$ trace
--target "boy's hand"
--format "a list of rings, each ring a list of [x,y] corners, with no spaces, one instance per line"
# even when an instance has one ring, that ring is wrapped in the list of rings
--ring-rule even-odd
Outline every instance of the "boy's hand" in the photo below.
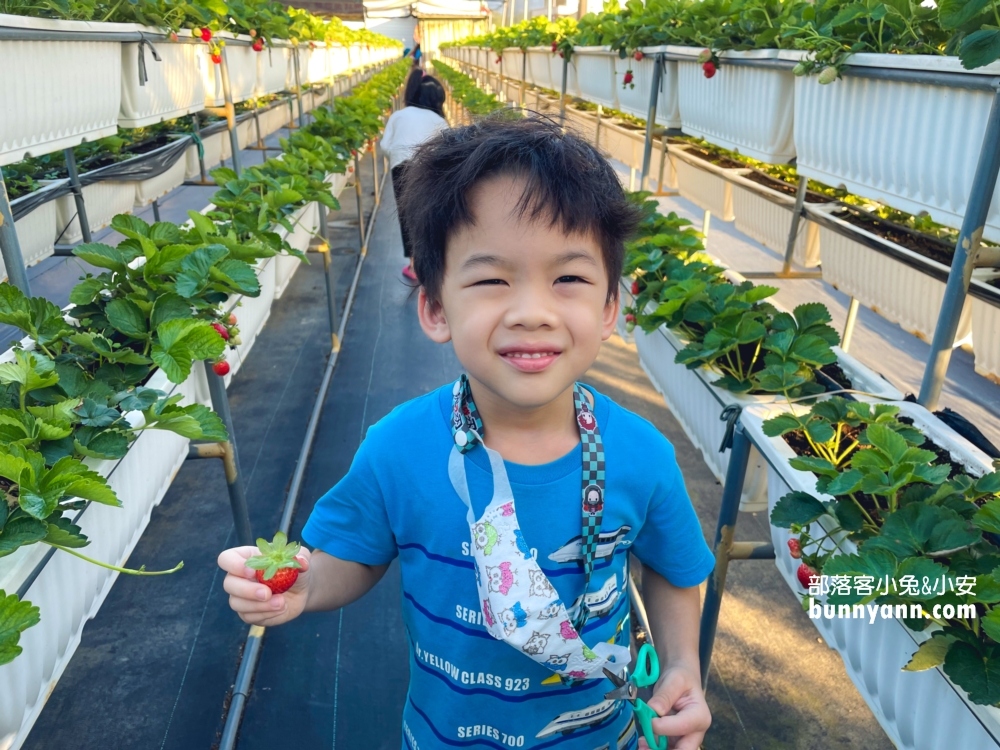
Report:
[[[260,553],[256,546],[241,546],[223,551],[218,558],[218,566],[226,572],[223,588],[230,596],[230,606],[245,623],[268,627],[285,623],[297,617],[304,611],[308,598],[310,552],[303,547],[296,558],[302,566],[295,584],[282,594],[273,594],[269,587],[257,581],[256,572],[245,565],[247,559]]]
[[[701,687],[701,679],[698,671],[679,666],[665,669],[648,704],[661,718],[653,720],[652,726],[656,735],[670,737],[669,750],[698,750],[711,723],[711,715]],[[640,735],[639,750],[650,750],[645,740]]]

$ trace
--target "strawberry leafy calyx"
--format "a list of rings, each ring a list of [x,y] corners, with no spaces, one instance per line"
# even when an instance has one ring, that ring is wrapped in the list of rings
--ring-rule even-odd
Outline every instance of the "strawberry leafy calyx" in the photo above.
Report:
[[[297,542],[288,542],[285,534],[279,531],[275,534],[274,539],[270,542],[262,538],[257,538],[257,547],[261,554],[248,558],[244,564],[251,569],[264,571],[263,578],[268,581],[281,569],[290,568],[301,569],[303,565],[294,557],[301,551],[301,545]]]

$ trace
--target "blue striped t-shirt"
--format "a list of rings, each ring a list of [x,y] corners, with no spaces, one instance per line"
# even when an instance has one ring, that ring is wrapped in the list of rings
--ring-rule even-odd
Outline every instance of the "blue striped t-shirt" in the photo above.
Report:
[[[403,747],[418,750],[445,748],[558,748],[562,750],[630,750],[638,745],[630,705],[603,700],[613,686],[608,680],[589,680],[569,687],[548,670],[487,633],[479,606],[466,508],[448,478],[448,458],[453,445],[450,424],[452,384],[401,405],[369,429],[346,476],[318,501],[302,533],[306,543],[336,557],[371,565],[385,564],[398,556],[402,577],[403,615],[410,644],[410,685],[403,717]],[[590,647],[601,640],[629,644],[628,552],[679,588],[700,585],[715,565],[690,502],[671,445],[652,424],[595,392],[594,411],[602,434],[606,458],[606,492],[598,557],[587,594],[591,616],[581,636]],[[524,538],[564,603],[571,604],[583,595],[584,580],[580,548],[581,447],[542,466],[506,463]],[[467,472],[474,513],[478,518],[492,497],[492,477],[486,452],[478,447],[467,454]]]

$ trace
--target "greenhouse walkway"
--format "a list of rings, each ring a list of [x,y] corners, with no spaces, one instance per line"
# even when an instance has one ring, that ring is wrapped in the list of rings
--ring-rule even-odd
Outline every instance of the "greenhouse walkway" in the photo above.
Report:
[[[215,558],[221,549],[235,543],[223,476],[216,462],[186,462],[128,562],[157,570],[185,560],[182,572],[162,579],[119,578],[97,617],[86,626],[81,644],[25,744],[25,749],[124,750],[192,750],[218,746],[247,628],[228,608]],[[840,658],[824,645],[771,563],[753,562],[731,566],[708,694],[715,721],[704,746],[721,750],[749,748],[891,748],[889,742],[847,677]],[[408,677],[406,640],[401,618],[398,568],[395,564],[370,594],[338,613],[311,615],[267,633],[237,746],[242,750],[290,747],[399,750],[400,718]],[[296,538],[314,502],[345,473],[367,428],[398,404],[457,376],[460,367],[450,348],[434,345],[418,330],[414,295],[400,274],[403,260],[391,189],[386,189],[379,212],[291,532]],[[321,266],[314,254],[274,306],[251,356],[229,390],[254,534],[269,535],[276,528],[330,344]],[[640,369],[635,349],[615,334],[585,380],[654,423],[673,442],[707,539],[713,535],[721,489]],[[341,305],[358,256],[357,229],[341,228],[331,238]],[[757,514],[740,519],[740,537],[760,540],[770,536],[765,516]],[[342,196],[344,208],[330,220],[352,219],[356,210],[350,188]],[[367,217],[372,208],[370,159],[363,169]],[[163,207],[182,214],[193,204],[179,198]],[[75,279],[79,265],[63,259],[69,270],[48,269]]]

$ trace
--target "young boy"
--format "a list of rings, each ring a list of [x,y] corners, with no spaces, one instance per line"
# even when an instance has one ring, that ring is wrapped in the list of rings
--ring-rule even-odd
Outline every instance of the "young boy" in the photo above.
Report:
[[[228,549],[219,557],[232,607],[246,623],[274,626],[311,611],[341,608],[368,592],[398,556],[402,575],[404,618],[410,641],[410,686],[403,717],[403,747],[415,750],[453,747],[587,750],[643,747],[629,703],[604,700],[614,686],[602,669],[620,672],[629,655],[628,553],[643,561],[643,595],[662,670],[649,705],[661,716],[652,727],[678,750],[697,749],[711,720],[700,685],[698,654],[699,590],[714,564],[690,502],[670,444],[651,424],[578,383],[615,327],[625,240],[637,219],[610,165],[590,145],[545,120],[527,119],[516,122],[493,120],[441,133],[417,151],[402,194],[420,284],[418,312],[423,331],[437,343],[451,342],[468,376],[400,406],[369,429],[347,475],[317,503],[302,533],[314,552],[302,551],[303,571],[290,591],[274,596],[243,563],[255,547]]]

